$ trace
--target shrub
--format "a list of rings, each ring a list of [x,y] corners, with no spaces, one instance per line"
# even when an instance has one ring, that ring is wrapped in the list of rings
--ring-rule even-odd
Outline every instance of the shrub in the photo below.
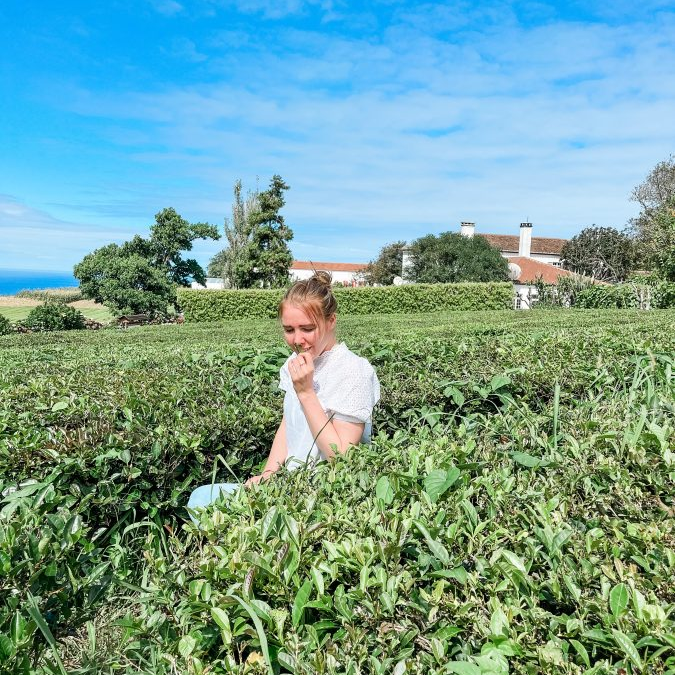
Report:
[[[8,334],[12,332],[12,324],[5,316],[0,314],[0,335],[4,335]]]
[[[333,288],[341,315],[396,314],[403,313],[447,311],[452,310],[505,309],[512,307],[513,291],[511,283],[462,283],[458,284],[412,284],[394,287]],[[178,301],[188,321],[206,321],[233,320],[247,318],[274,318],[277,314],[278,305],[283,295],[283,290],[196,290],[178,289]]]
[[[613,285],[594,286],[580,292],[577,296],[574,306],[586,309],[636,308],[641,309],[663,309],[675,307],[675,284],[666,282],[650,283],[628,283]]]
[[[67,305],[60,302],[48,302],[31,310],[24,324],[29,328],[36,331],[48,331],[81,329],[85,329],[85,318],[82,313],[73,307]]]

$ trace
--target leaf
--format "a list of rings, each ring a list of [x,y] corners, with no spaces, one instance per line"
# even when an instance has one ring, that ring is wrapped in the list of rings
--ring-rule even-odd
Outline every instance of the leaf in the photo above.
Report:
[[[298,591],[293,604],[292,613],[292,622],[294,627],[297,627],[301,622],[303,615],[305,606],[310,596],[312,587],[312,583],[310,580],[306,580]]]
[[[511,379],[505,375],[496,375],[491,379],[490,386],[491,390],[494,392],[511,383]]]
[[[211,614],[214,620],[221,630],[228,631],[230,630],[230,626],[229,617],[227,613],[223,609],[216,607],[211,607]]]
[[[631,639],[627,635],[616,629],[612,629],[612,633],[617,644],[639,671],[641,671],[643,666],[637,649]]]
[[[432,502],[436,502],[456,481],[460,475],[460,470],[455,467],[453,467],[448,470],[441,469],[437,469],[431,472],[424,480],[424,490],[429,496]]]
[[[271,662],[266,635],[259,617],[254,609],[244,600],[238,596],[234,595],[227,595],[226,598],[234,600],[239,603],[250,616],[254,624],[257,633],[260,646],[262,652],[269,669],[270,674],[273,675],[274,671]]]
[[[178,649],[179,653],[183,658],[187,658],[194,650],[196,646],[196,642],[195,638],[190,635],[184,635],[180,640],[178,644]]]
[[[424,537],[429,548],[433,555],[445,565],[449,564],[449,556],[448,552],[442,544],[433,538],[425,526],[418,521],[414,521],[415,526]]]
[[[481,669],[477,665],[467,662],[454,661],[452,662],[448,662],[445,667],[445,672],[450,673],[454,673],[457,675],[481,675]]]
[[[610,608],[614,617],[617,618],[621,615],[628,605],[629,601],[629,590],[625,583],[618,583],[611,591],[609,597]]]
[[[57,402],[52,406],[52,412],[57,412],[65,409],[69,407],[69,401],[65,400],[61,400]]]
[[[27,609],[29,614],[42,633],[52,650],[54,658],[62,675],[68,675],[58,654],[58,647],[55,639],[52,633],[44,619],[38,607],[36,599],[29,590],[27,591],[28,599],[28,605]]]
[[[497,607],[492,614],[490,621],[490,629],[492,637],[508,637],[509,622],[505,613],[501,607]]]
[[[466,570],[463,566],[461,566],[448,570],[440,570],[432,572],[428,576],[435,578],[443,578],[454,579],[464,586],[468,579],[468,574]]]
[[[546,462],[540,458],[535,457],[527,453],[515,451],[511,453],[512,459],[517,463],[523,466],[530,468],[535,468],[541,466],[545,466]]]
[[[385,505],[391,504],[394,498],[394,494],[389,480],[387,476],[381,476],[377,482],[375,492],[378,499],[382,500]]]
[[[512,552],[506,549],[502,549],[501,554],[513,567],[524,574],[528,574],[525,565],[519,556]]]
[[[274,505],[265,515],[262,520],[261,527],[261,537],[263,542],[266,541],[270,533],[276,524],[277,520],[278,512],[278,508]]]
[[[578,640],[574,639],[570,639],[570,643],[572,644],[587,668],[591,667],[590,659],[587,651],[585,647]]]

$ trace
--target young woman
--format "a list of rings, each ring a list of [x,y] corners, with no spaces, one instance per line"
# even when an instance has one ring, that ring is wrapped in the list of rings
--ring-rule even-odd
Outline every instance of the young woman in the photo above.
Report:
[[[279,307],[279,316],[285,340],[294,352],[280,369],[280,387],[284,392],[283,417],[274,439],[270,453],[262,473],[249,479],[246,486],[268,478],[283,466],[293,470],[306,463],[330,459],[337,453],[344,453],[350,446],[370,442],[372,409],[381,396],[379,382],[373,368],[367,360],[351,352],[345,344],[336,342],[336,316],[337,304],[331,289],[331,276],[325,272],[316,272],[311,278],[296,282],[286,293]],[[188,503],[188,509],[203,507],[216,500],[221,491],[232,491],[238,484],[203,485],[193,492]]]

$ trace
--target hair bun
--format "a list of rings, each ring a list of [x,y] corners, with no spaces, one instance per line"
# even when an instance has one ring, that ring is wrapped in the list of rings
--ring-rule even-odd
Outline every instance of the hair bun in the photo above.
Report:
[[[322,270],[317,271],[316,270],[311,278],[320,284],[329,288],[332,286],[332,277],[330,273]]]

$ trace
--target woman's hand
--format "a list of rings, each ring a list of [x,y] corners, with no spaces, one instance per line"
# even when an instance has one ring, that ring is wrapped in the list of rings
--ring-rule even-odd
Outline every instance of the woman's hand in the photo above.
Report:
[[[253,476],[248,479],[245,483],[246,487],[256,484],[260,483],[261,481],[265,481],[269,479],[273,472],[269,470],[262,472],[262,474]]]
[[[289,371],[295,391],[299,397],[304,394],[313,393],[313,381],[314,371],[313,358],[309,352],[304,352],[299,354],[289,362]]]

